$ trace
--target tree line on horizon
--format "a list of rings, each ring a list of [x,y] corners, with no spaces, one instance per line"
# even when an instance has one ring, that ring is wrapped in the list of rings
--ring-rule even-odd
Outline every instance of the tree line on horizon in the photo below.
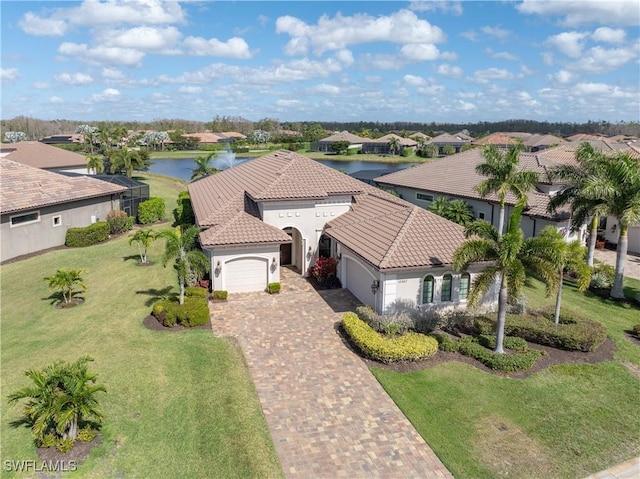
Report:
[[[640,136],[640,122],[627,122],[589,121],[581,123],[572,122],[553,122],[519,119],[490,122],[461,123],[449,122],[365,122],[336,122],[316,121],[282,122],[274,118],[266,118],[256,121],[251,121],[242,117],[217,115],[209,122],[196,121],[183,119],[157,119],[150,121],[83,121],[62,119],[46,120],[22,116],[0,121],[1,132],[11,131],[24,132],[27,140],[38,140],[53,135],[74,133],[80,124],[88,124],[101,130],[107,128],[123,127],[128,130],[170,131],[179,130],[184,133],[198,133],[206,130],[216,133],[234,131],[249,136],[256,130],[268,132],[274,136],[283,135],[290,135],[296,132],[307,141],[315,141],[324,137],[328,132],[339,131],[347,131],[365,137],[376,138],[391,132],[422,132],[431,136],[446,132],[453,133],[464,131],[477,138],[496,132],[522,132],[544,134],[552,134],[565,137],[578,133],[612,136],[619,135]]]

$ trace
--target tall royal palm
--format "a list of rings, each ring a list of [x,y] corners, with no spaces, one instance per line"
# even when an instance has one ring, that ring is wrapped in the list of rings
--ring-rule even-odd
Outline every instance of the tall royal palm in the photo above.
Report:
[[[503,353],[504,330],[508,300],[515,300],[525,283],[527,271],[543,279],[547,286],[547,293],[554,291],[558,284],[558,279],[556,266],[557,258],[553,242],[538,237],[525,239],[520,224],[521,216],[525,203],[521,200],[511,213],[507,229],[504,235],[500,235],[498,230],[487,221],[477,221],[470,224],[466,229],[467,240],[454,253],[454,268],[459,271],[466,271],[471,263],[488,262],[488,266],[474,278],[467,301],[471,308],[475,307],[483,296],[498,282],[499,286],[497,321],[496,330],[496,353]]]
[[[192,171],[191,180],[193,181],[218,172],[216,168],[211,165],[211,163],[216,156],[218,152],[214,151],[205,156],[200,156],[194,159],[195,167]]]
[[[197,249],[197,238],[200,230],[195,226],[187,227],[183,232],[182,227],[178,227],[173,230],[164,230],[157,235],[166,239],[166,248],[163,257],[163,264],[165,267],[170,260],[174,259],[180,291],[180,304],[184,303],[185,286],[188,276],[195,270],[201,271],[208,270],[209,260],[203,252]]]
[[[522,149],[522,145],[518,144],[510,147],[504,155],[495,145],[484,146],[482,153],[485,162],[476,166],[476,173],[488,177],[475,187],[482,197],[493,193],[497,196],[500,203],[498,234],[501,235],[504,229],[506,197],[508,193],[514,194],[519,200],[526,199],[527,194],[535,185],[538,180],[538,176],[536,172],[518,170],[520,153]]]
[[[136,150],[132,150],[124,146],[122,149],[111,150],[111,154],[109,156],[111,163],[111,172],[120,171],[124,171],[128,177],[132,177],[134,169],[142,169],[146,166],[140,153]]]
[[[590,178],[599,176],[603,166],[604,156],[602,152],[594,150],[591,144],[585,142],[579,146],[576,152],[576,165],[561,165],[550,169],[548,175],[551,180],[559,180],[567,182],[568,186],[551,198],[548,207],[549,212],[554,213],[563,206],[568,205],[571,213],[571,222],[572,228],[577,229],[586,223],[590,221],[590,232],[587,253],[587,265],[591,267],[594,262],[594,255],[599,217],[606,213],[607,206],[603,198],[593,198],[586,189],[590,182]]]
[[[625,152],[619,152],[611,157],[603,157],[598,161],[599,165],[598,175],[591,176],[587,179],[584,192],[587,198],[593,200],[603,200],[607,214],[616,218],[618,222],[618,236],[616,262],[615,277],[611,293],[612,298],[621,299],[625,297],[623,289],[624,271],[628,247],[628,229],[630,225],[640,222],[640,160]]]

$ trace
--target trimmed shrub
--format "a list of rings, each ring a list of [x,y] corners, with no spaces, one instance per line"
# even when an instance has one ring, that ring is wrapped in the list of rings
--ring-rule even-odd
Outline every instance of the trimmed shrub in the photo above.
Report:
[[[505,334],[511,336],[516,336],[531,342],[561,349],[588,352],[595,351],[599,345],[603,343],[607,336],[606,327],[596,321],[562,312],[560,324],[556,325],[552,320],[553,312],[538,312],[525,315],[514,316],[510,315],[506,317]],[[495,330],[495,322],[488,318],[476,318],[475,325],[482,334],[493,334]]]
[[[206,299],[207,295],[207,291],[205,288],[198,286],[189,286],[185,288],[185,296],[188,297],[194,297]]]
[[[437,340],[438,344],[440,350],[446,352],[458,352],[459,348],[459,341],[452,339],[449,335],[442,333],[434,333],[430,335]]]
[[[138,208],[138,220],[140,224],[148,224],[158,222],[164,219],[165,215],[165,203],[163,199],[158,197],[153,197],[148,200],[141,202]]]
[[[344,313],[342,320],[342,325],[346,333],[355,346],[367,357],[385,363],[401,361],[413,361],[427,358],[433,356],[438,351],[438,343],[433,337],[411,332],[397,338],[392,339],[384,338],[363,321],[354,313]]]
[[[120,234],[126,231],[131,230],[133,226],[134,218],[127,215],[127,213],[121,210],[111,210],[107,216],[107,222],[109,226],[109,230],[110,234]]]
[[[65,453],[70,452],[73,447],[75,442],[74,439],[68,438],[66,439],[62,438],[64,439],[59,439],[57,443],[56,442],[56,447],[57,451],[64,454]]]
[[[54,447],[56,446],[57,438],[54,434],[50,433],[44,435],[41,441],[39,442],[38,447],[45,448],[49,448]]]
[[[389,315],[379,315],[370,306],[360,306],[355,309],[358,317],[376,331],[382,334],[391,335],[401,335],[405,334],[410,330],[414,330],[414,321],[407,312],[403,312]]]
[[[463,355],[474,358],[493,370],[509,373],[530,369],[535,363],[540,356],[545,354],[541,351],[530,349],[522,352],[511,354],[497,354],[483,346],[474,337],[468,336],[458,341],[459,351]]]
[[[69,228],[66,233],[65,241],[65,245],[69,247],[84,247],[93,245],[105,241],[109,238],[109,224],[105,221],[100,221],[86,227]]]
[[[613,266],[600,262],[596,262],[592,269],[592,275],[590,285],[591,288],[598,289],[602,289],[611,288],[613,284],[615,277],[615,269]]]
[[[640,338],[640,324],[637,324],[633,326],[632,330],[632,334],[637,337]]]
[[[275,282],[273,283],[269,283],[268,286],[268,292],[271,294],[276,294],[280,292],[281,288],[281,284],[279,282]]]
[[[526,351],[528,348],[527,341],[519,337],[511,336],[505,336],[503,340],[503,346],[508,349],[515,351]],[[477,339],[480,344],[485,347],[493,350],[496,346],[496,336],[490,335],[480,335]]]
[[[177,324],[187,327],[192,327],[206,324],[209,320],[209,312],[207,300],[205,298],[194,296],[187,296],[183,305],[180,305],[177,301],[169,300],[162,300],[155,303],[152,309],[152,315],[156,317],[165,327],[173,327]]]
[[[96,437],[97,433],[94,429],[87,427],[84,428],[79,430],[76,439],[83,442],[90,442]]]
[[[217,300],[227,300],[228,292],[224,290],[216,290],[218,291],[213,291],[212,294],[213,298]]]
[[[332,257],[320,257],[315,260],[314,265],[309,267],[308,273],[321,283],[328,280],[330,278],[336,276],[337,264],[336,259]]]

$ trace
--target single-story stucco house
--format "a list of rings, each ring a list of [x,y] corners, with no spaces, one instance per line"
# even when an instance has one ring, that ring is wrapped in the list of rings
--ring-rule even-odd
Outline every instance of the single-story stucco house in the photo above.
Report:
[[[51,145],[37,141],[22,141],[15,143],[2,143],[0,151],[0,157],[4,158],[36,168],[53,171],[86,174],[88,161],[84,155],[70,151]]]
[[[85,176],[70,177],[57,173],[33,167],[4,158],[0,158],[0,168],[1,258],[2,262],[24,255],[64,245],[67,228],[73,227],[83,227],[106,218],[109,211],[119,209],[120,196],[126,188],[121,186]]]
[[[389,312],[401,309],[428,310],[446,308],[464,308],[474,274],[481,270],[482,265],[475,265],[466,275],[455,271],[451,267],[454,251],[464,240],[464,228],[412,204],[294,152],[280,150],[193,182],[188,187],[200,235],[200,243],[211,262],[212,289],[233,293],[265,290],[269,283],[280,282],[280,268],[288,266],[304,275],[318,257],[334,257],[338,260],[337,274],[344,288],[349,289],[362,303],[372,306],[377,312]],[[491,308],[497,298],[494,291],[485,298],[483,307]]]

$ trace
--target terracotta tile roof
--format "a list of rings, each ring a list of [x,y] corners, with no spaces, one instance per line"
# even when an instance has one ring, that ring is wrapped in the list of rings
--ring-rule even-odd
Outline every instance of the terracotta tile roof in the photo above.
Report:
[[[69,177],[56,173],[28,166],[5,158],[0,158],[0,210],[3,214],[90,198],[104,196],[125,191],[126,187],[85,176]]]
[[[473,141],[473,144],[478,145],[495,145],[500,146],[518,144],[518,139],[507,135],[503,133],[493,133],[477,140]]]
[[[219,134],[227,138],[245,139],[248,137],[247,136],[243,134],[238,132],[231,131],[229,132],[222,132]]]
[[[429,144],[448,144],[446,143],[454,144],[458,144],[462,145],[471,141],[467,135],[462,136],[460,135],[452,135],[447,133],[443,133],[433,138],[426,143]]]
[[[574,142],[581,142],[585,141],[596,140],[596,141],[606,139],[606,137],[602,135],[601,135],[579,133],[570,136],[566,138],[567,141]]]
[[[196,138],[201,143],[216,143],[223,139],[221,135],[209,132],[203,132],[201,133],[195,133],[183,134],[184,137],[191,138]]]
[[[538,134],[534,134],[526,139],[524,142],[524,145],[530,147],[534,147],[550,145],[556,145],[561,144],[566,142],[561,138],[553,135],[545,134],[547,135]]]
[[[328,142],[347,141],[352,144],[357,144],[364,143],[372,141],[367,138],[362,138],[346,131],[335,133],[330,136],[318,141],[323,142]]]
[[[418,138],[426,140],[431,139],[431,137],[421,132],[417,132],[415,133],[410,135],[409,137],[414,139],[418,139]]]
[[[334,195],[351,196],[353,205],[350,211],[327,223],[327,233],[375,266],[384,269],[419,267],[451,263],[454,250],[464,238],[463,228],[425,210],[299,154],[282,150],[245,162],[238,166],[191,183],[189,190],[198,225],[205,228],[200,236],[203,246],[289,242],[290,238],[285,232],[261,222],[256,202],[276,200],[324,199]]]
[[[327,223],[326,233],[380,269],[413,268],[432,266],[452,263],[455,250],[465,240],[463,227],[448,221],[428,211],[392,197],[375,194],[369,194],[356,197],[351,211]]]
[[[416,146],[418,142],[413,139],[409,138],[404,138],[398,135],[394,134],[389,134],[374,140],[368,140],[367,143],[382,143],[387,144],[391,138],[396,138],[399,142],[399,144],[405,146],[409,147]]]
[[[46,169],[75,167],[86,168],[88,162],[87,158],[83,155],[37,141],[23,141],[15,143],[9,144],[2,143],[1,148],[3,157],[33,167]]]

